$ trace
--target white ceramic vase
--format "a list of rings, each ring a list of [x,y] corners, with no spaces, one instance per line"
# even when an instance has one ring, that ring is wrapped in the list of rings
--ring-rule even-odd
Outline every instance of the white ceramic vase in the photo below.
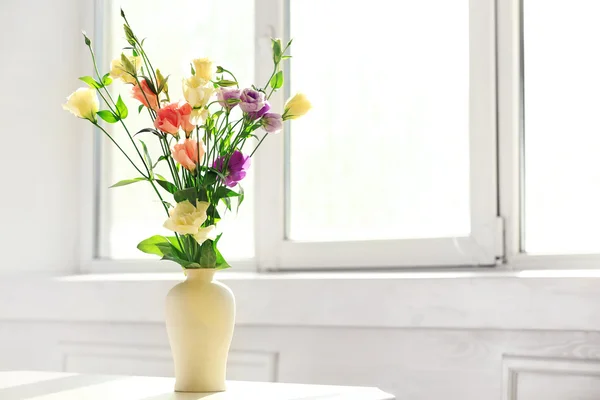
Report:
[[[177,284],[169,291],[166,301],[166,323],[175,369],[175,391],[184,392],[219,392],[225,390],[226,368],[227,358],[233,333],[235,320],[235,300],[232,292],[228,287],[214,279],[215,269],[186,269],[186,281]]]

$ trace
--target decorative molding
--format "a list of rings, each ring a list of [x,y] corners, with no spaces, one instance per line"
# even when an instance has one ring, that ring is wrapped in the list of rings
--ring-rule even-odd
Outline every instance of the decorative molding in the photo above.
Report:
[[[62,371],[67,372],[90,373],[105,373],[110,370],[116,374],[133,375],[164,376],[173,376],[173,368],[170,350],[167,346],[142,345],[135,343],[66,342],[60,342],[59,346],[62,356]],[[277,353],[272,352],[250,351],[231,349],[228,360],[228,378],[234,380],[247,380],[254,381],[275,382],[277,377]]]
[[[502,360],[503,382],[503,400],[523,400],[518,398],[519,375],[525,373],[532,373],[542,375],[548,375],[549,379],[557,378],[555,376],[575,376],[598,377],[600,380],[600,360],[592,360],[568,358],[549,358],[522,356],[505,355]]]

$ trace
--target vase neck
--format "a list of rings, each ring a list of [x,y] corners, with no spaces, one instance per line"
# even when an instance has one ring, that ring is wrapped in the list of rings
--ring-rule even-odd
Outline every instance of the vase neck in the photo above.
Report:
[[[213,280],[216,270],[212,268],[198,268],[196,269],[186,269],[185,271],[187,278],[185,279],[192,281],[201,281],[210,282]]]

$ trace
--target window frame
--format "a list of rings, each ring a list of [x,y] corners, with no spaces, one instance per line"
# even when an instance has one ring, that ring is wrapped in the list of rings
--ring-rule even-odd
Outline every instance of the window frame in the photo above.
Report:
[[[409,267],[468,266],[495,265],[498,252],[502,250],[498,243],[502,236],[498,233],[496,166],[496,73],[495,2],[491,0],[470,0],[471,35],[470,84],[470,155],[472,168],[470,173],[471,193],[471,233],[470,237],[371,241],[333,242],[294,242],[286,239],[285,225],[286,201],[285,173],[287,166],[285,160],[285,142],[287,134],[275,136],[264,144],[257,161],[257,192],[256,236],[261,239],[257,246],[258,265],[261,270],[328,269],[346,269],[376,267],[386,268]],[[256,0],[257,9],[266,10],[257,14],[258,46],[256,69],[259,82],[268,79],[268,37],[273,35],[287,39],[289,23],[288,6],[290,0]],[[276,108],[283,108],[283,94],[289,95],[289,87],[272,100]],[[275,229],[264,229],[274,225]]]
[[[524,120],[525,116],[524,103],[524,47],[523,26],[524,22],[523,7],[524,0],[506,0],[497,2],[498,22],[497,26],[498,54],[498,87],[499,189],[500,213],[505,221],[505,264],[508,268],[520,270],[529,269],[582,269],[597,268],[600,264],[600,254],[531,255],[526,253],[522,245],[524,185]]]

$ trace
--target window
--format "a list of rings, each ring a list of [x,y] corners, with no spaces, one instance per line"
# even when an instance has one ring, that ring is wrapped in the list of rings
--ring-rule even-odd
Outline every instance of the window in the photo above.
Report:
[[[588,0],[573,0],[568,3],[557,1],[526,0],[523,5],[524,81],[524,229],[523,250],[529,254],[574,254],[599,253],[600,247],[597,232],[600,218],[600,124],[597,115],[600,108],[600,53],[597,49],[600,27],[597,22],[600,17],[600,2]]]
[[[265,271],[290,269],[493,265],[501,261],[518,265],[525,260],[542,260],[546,268],[561,257],[573,265],[574,255],[599,253],[594,227],[600,219],[600,142],[595,110],[600,109],[599,88],[600,53],[594,50],[600,29],[595,22],[600,15],[600,5],[590,0],[575,0],[567,5],[557,0],[473,0],[373,1],[366,7],[342,0],[234,0],[223,14],[221,2],[180,0],[151,7],[140,0],[104,0],[105,60],[117,55],[122,42],[121,24],[115,17],[120,6],[130,11],[131,22],[142,35],[149,36],[148,49],[156,63],[173,74],[172,83],[187,72],[189,58],[206,55],[237,71],[242,82],[264,82],[270,75],[270,37],[294,38],[291,61],[286,65],[285,90],[272,98],[272,108],[281,110],[287,97],[299,90],[306,93],[315,107],[306,117],[285,126],[285,133],[268,138],[253,162],[252,175],[246,183],[248,196],[239,216],[224,222],[223,252],[232,260],[248,260]],[[159,208],[145,199],[152,198],[149,188],[134,185],[119,189],[101,190],[100,256],[115,259],[141,258],[134,244],[156,231],[163,218]],[[127,167],[106,145],[102,153],[102,188],[124,177]],[[183,8],[196,16],[196,24],[164,24],[165,20],[177,21]]]
[[[462,265],[492,265],[496,259],[496,191],[493,0],[439,0],[390,2],[376,0],[369,9],[338,0],[277,0],[237,1],[223,14],[219,2],[179,0],[150,7],[142,0],[105,0],[103,24],[105,64],[120,53],[123,37],[118,8],[123,7],[138,35],[149,37],[146,45],[155,65],[172,74],[170,91],[178,92],[177,81],[187,73],[189,59],[206,55],[238,72],[241,83],[266,80],[270,36],[296,37],[286,79],[286,93],[273,98],[273,107],[282,109],[285,98],[298,89],[308,94],[315,106],[312,113],[267,142],[257,154],[253,174],[245,185],[254,185],[239,216],[224,223],[223,251],[231,260],[254,259],[264,269],[327,267],[332,268]],[[102,147],[99,257],[114,259],[136,259],[144,257],[134,248],[140,240],[156,232],[165,218],[149,187],[139,184],[116,189],[103,189],[132,172],[110,145]],[[195,24],[170,24],[180,19],[183,10],[195,16]],[[147,118],[132,113],[130,124]],[[344,18],[339,18],[338,7],[345,7]]]

